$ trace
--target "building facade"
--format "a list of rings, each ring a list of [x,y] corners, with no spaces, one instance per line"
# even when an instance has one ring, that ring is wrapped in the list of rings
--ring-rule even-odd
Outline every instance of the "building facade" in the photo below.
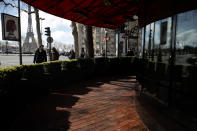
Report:
[[[137,55],[141,55],[138,53],[142,50],[141,41],[142,37],[141,36],[141,30],[138,30],[138,24],[135,20],[134,22],[126,22],[124,32],[119,33],[119,44],[117,40],[118,38],[117,32],[115,30],[97,27],[93,27],[93,44],[95,57],[96,56],[106,55],[105,54],[107,50],[107,56],[115,56],[117,55],[117,51],[118,49],[120,53],[118,53],[122,56],[124,56],[126,55],[128,50],[134,50],[136,56]],[[81,54],[81,49],[84,48],[86,52],[85,44],[86,42],[86,36],[85,25],[78,23],[77,24],[78,38],[79,54]]]
[[[141,42],[142,44],[140,45],[144,46],[144,50],[141,50],[144,55],[144,57],[155,61],[167,63],[167,64],[170,63],[170,60],[173,60],[174,63],[178,65],[185,65],[189,66],[197,64],[197,25],[196,27],[197,19],[197,9],[196,9],[194,10],[193,10],[178,14],[174,16],[151,23],[150,24],[145,26],[146,27],[142,29],[142,36],[143,38]],[[145,43],[144,40],[144,30],[145,32]]]
[[[116,54],[116,35],[114,30],[104,28],[94,27],[93,32],[93,41],[94,45],[95,55],[102,55],[106,53],[107,50],[107,56],[115,56]]]

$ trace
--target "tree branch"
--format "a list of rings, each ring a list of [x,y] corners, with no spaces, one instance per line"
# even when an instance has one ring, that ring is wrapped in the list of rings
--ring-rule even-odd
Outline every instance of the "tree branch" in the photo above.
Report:
[[[14,8],[18,8],[19,7],[11,3],[8,3],[3,0],[2,1],[5,6],[6,8],[6,6],[10,6]],[[28,11],[24,9],[20,9],[23,11],[27,13],[28,13]],[[30,12],[33,13],[35,12]],[[13,1],[15,0],[11,0]]]

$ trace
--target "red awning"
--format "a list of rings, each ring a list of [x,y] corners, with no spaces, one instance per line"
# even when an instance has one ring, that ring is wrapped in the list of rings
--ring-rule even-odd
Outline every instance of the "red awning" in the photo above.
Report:
[[[50,0],[52,1],[46,0],[22,0],[25,2],[41,10],[54,15],[67,19],[88,25],[110,28],[114,28],[114,29],[118,27],[127,20],[123,17],[126,16],[132,16],[138,12],[137,4],[136,0]]]
[[[144,27],[143,26],[162,19],[167,18],[179,13],[185,12],[190,10],[197,9],[197,1],[195,0],[144,0],[143,4],[142,5],[141,4],[142,8],[140,8],[138,13],[139,19],[139,20],[140,27]]]
[[[139,23],[140,27],[155,21],[166,18],[178,13],[190,10],[197,8],[196,0],[22,0],[25,2],[41,10],[54,15],[67,19],[88,25],[115,29],[122,25],[125,22],[134,15],[139,16]]]

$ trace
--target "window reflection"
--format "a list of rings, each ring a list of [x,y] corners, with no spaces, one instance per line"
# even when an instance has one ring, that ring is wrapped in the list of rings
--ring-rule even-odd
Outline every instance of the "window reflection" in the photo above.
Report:
[[[193,65],[197,65],[197,25],[196,27],[197,21],[197,9],[191,11],[185,12],[177,15],[176,36],[176,45],[175,43],[176,53],[175,51],[176,57],[175,62],[176,64]],[[171,34],[172,18],[171,17],[146,25],[145,44],[144,58],[155,61],[168,63],[170,55],[173,50],[171,48]],[[144,33],[144,28],[142,28],[142,34],[141,47],[143,47]],[[165,30],[167,30],[166,34]]]
[[[197,63],[197,25],[196,27],[197,21],[197,10],[194,10],[187,12],[179,14],[178,13],[177,20],[177,27],[176,44],[176,64],[192,65],[196,65]]]
[[[161,20],[154,23],[152,23],[146,26],[146,33],[145,48],[145,52],[144,57],[149,59],[153,61],[164,62],[168,62],[170,53],[170,47],[171,29],[171,18],[166,18],[168,19]],[[142,32],[142,45],[143,43],[143,30]],[[165,23],[165,28],[162,28]],[[153,42],[153,38],[154,36],[154,40]],[[163,42],[161,40],[162,38]],[[161,32],[162,30],[162,34]],[[163,37],[164,36],[166,37]]]

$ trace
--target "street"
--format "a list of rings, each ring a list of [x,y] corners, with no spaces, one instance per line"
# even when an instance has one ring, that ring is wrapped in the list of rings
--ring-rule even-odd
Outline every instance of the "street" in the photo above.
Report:
[[[19,55],[17,54],[7,54],[9,55],[4,54],[0,54],[0,67],[11,66],[15,65],[19,65]],[[22,56],[23,64],[32,64],[33,62],[33,57],[35,56],[31,55],[24,55]],[[62,60],[68,60],[68,57],[62,56],[61,55],[59,59]]]

